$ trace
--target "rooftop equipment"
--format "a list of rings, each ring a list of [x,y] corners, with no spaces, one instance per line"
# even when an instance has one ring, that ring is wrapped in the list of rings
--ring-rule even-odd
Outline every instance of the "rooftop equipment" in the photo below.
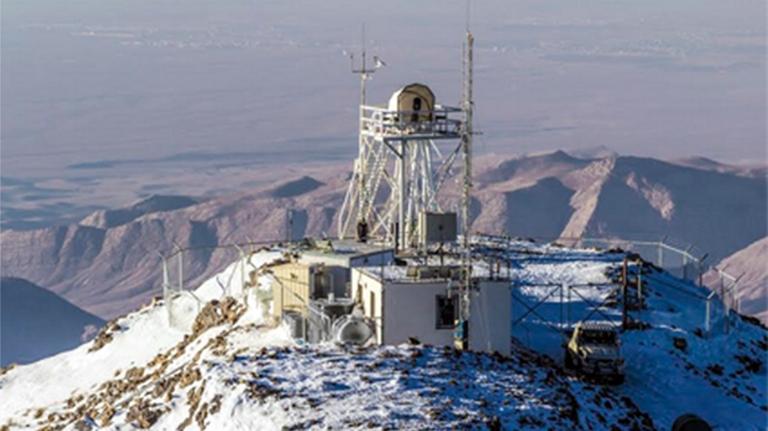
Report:
[[[433,112],[435,108],[435,96],[431,89],[424,84],[414,83],[403,87],[391,95],[388,105],[389,111],[397,114],[391,119],[398,124],[403,125],[410,124],[416,126],[422,123],[430,123],[433,119]]]
[[[420,236],[419,243],[423,246],[436,243],[442,244],[455,242],[457,238],[457,217],[455,213],[447,213],[421,212],[419,222],[419,232]]]
[[[356,311],[339,319],[334,322],[332,331],[334,341],[344,344],[363,345],[372,340],[375,333],[370,319],[365,318],[359,310]]]

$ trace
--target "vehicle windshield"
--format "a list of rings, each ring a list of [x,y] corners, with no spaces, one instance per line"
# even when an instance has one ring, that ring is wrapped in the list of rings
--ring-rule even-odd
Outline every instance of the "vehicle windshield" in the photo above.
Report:
[[[580,334],[579,341],[584,344],[614,345],[616,344],[616,335],[613,331],[609,331],[583,330]]]

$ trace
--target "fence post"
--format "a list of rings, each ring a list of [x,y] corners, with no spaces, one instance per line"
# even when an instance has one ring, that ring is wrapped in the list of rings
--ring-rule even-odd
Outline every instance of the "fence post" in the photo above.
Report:
[[[719,281],[720,299],[722,303],[723,307],[724,317],[724,329],[727,334],[728,331],[728,321],[729,317],[728,312],[728,306],[726,298],[725,280],[722,272],[719,272]]]
[[[172,299],[169,295],[169,291],[170,285],[168,268],[167,259],[162,255],[162,265],[163,287],[163,294],[164,304],[166,311],[169,326],[173,326],[173,318],[171,308],[171,303],[170,303]]]
[[[739,282],[741,278],[741,275],[734,280],[732,285],[728,290],[728,295],[730,298],[729,304],[725,304],[726,300],[724,297],[723,301],[725,309],[725,330],[728,334],[730,330],[730,311],[733,305],[736,300],[737,288]]]
[[[235,244],[234,246],[237,250],[239,254],[240,258],[241,286],[240,291],[241,295],[245,293],[245,284],[246,274],[245,276],[246,268],[246,255],[243,249],[239,245]]]
[[[697,259],[698,265],[699,277],[699,287],[704,287],[703,281],[703,277],[705,272],[705,266],[704,261],[708,258],[709,254],[705,253],[704,255]]]
[[[246,266],[247,260],[246,253],[241,249],[242,258],[241,259],[241,294],[245,294],[246,284],[246,271],[247,267]]]
[[[178,272],[179,280],[178,282],[179,292],[183,292],[183,251],[182,249],[178,249],[178,266],[179,264]]]
[[[628,324],[627,303],[628,269],[628,260],[625,255],[623,262],[622,271],[622,300],[623,304],[622,309],[622,329],[626,331]]]
[[[711,294],[707,297],[706,302],[705,310],[706,308],[705,323],[705,332],[709,337],[710,333],[710,329],[711,316],[710,318],[711,310]]]
[[[699,260],[698,268],[699,274],[698,280],[699,282],[699,287],[703,287],[703,276],[704,272],[703,268],[703,264],[701,260]]]
[[[563,313],[564,303],[563,304],[564,296],[564,290],[567,284],[563,283],[562,283],[560,287],[559,298],[560,296],[560,325],[562,330],[563,324],[563,317],[564,317]]]
[[[638,307],[642,306],[643,297],[642,274],[643,267],[643,263],[642,259],[638,259],[637,282]]]
[[[162,282],[163,298],[166,299],[168,298],[169,277],[167,261],[164,256],[162,259]]]
[[[724,295],[725,291],[724,282],[724,277],[722,271],[718,270],[719,280],[719,292],[721,299],[724,303]]]
[[[682,253],[682,273],[683,277],[681,277],[685,280],[687,280],[687,267],[688,263],[687,258],[687,252]]]
[[[721,299],[723,304],[724,312],[724,331],[726,334],[729,332],[730,326],[730,305],[727,297],[728,297],[730,293],[726,294],[725,293]]]
[[[167,299],[168,295],[169,279],[167,259],[161,252],[157,251],[155,252],[160,256],[162,263],[161,269],[162,281],[162,287],[163,299]]]
[[[664,269],[663,250],[663,240],[658,242],[657,243],[657,262],[658,266],[660,269]]]

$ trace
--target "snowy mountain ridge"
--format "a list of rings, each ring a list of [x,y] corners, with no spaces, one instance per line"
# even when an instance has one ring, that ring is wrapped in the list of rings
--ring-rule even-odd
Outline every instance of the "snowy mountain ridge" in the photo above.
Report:
[[[240,280],[237,262],[193,291],[204,306],[197,307],[187,294],[173,300],[176,326],[169,326],[167,306],[159,299],[124,317],[111,321],[92,342],[39,362],[0,371],[0,426],[4,429],[286,429],[352,429],[365,428],[430,429],[461,428],[492,429],[667,429],[678,415],[693,411],[721,429],[762,429],[766,418],[765,359],[768,343],[765,329],[734,317],[730,334],[723,333],[721,320],[708,337],[700,332],[700,303],[691,299],[697,287],[659,271],[648,276],[648,308],[633,315],[643,329],[624,332],[622,338],[627,365],[627,382],[620,386],[603,386],[581,379],[560,367],[560,341],[552,325],[558,307],[537,284],[568,283],[594,283],[596,287],[580,293],[601,303],[610,293],[596,286],[608,281],[622,260],[623,253],[573,249],[522,242],[496,242],[485,240],[476,244],[477,253],[504,252],[512,263],[509,270],[513,286],[519,286],[519,299],[546,302],[540,318],[530,319],[512,328],[515,336],[511,358],[419,345],[384,346],[350,350],[334,345],[298,345],[284,327],[271,324],[262,305],[249,294],[226,296],[218,280]],[[280,249],[256,252],[249,259],[257,268],[282,256]],[[256,290],[270,289],[271,276],[261,275]],[[600,312],[615,317],[618,310],[603,306]],[[677,338],[685,340],[685,348],[674,347]]]

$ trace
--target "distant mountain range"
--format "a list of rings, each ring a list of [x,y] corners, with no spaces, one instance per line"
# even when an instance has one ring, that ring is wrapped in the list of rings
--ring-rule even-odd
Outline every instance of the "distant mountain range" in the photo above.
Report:
[[[617,237],[629,239],[656,239],[666,236],[697,246],[712,264],[726,258],[730,269],[736,271],[742,267],[757,275],[743,278],[739,287],[750,296],[748,312],[766,317],[766,275],[766,170],[760,167],[744,168],[699,158],[680,161],[666,161],[601,152],[578,157],[559,151],[516,157],[486,156],[476,159],[475,193],[472,208],[475,231],[544,239],[563,237]],[[5,273],[22,277],[56,292],[86,310],[109,319],[133,309],[160,293],[160,252],[169,252],[176,247],[198,246],[202,249],[185,254],[185,283],[191,287],[236,258],[236,250],[213,250],[201,248],[217,244],[335,234],[335,215],[342,202],[349,173],[343,169],[328,169],[328,174],[288,178],[246,192],[204,200],[175,196],[154,196],[124,209],[98,211],[75,224],[23,231],[5,230],[0,235],[3,244],[2,263]],[[456,188],[453,182],[447,188],[447,208],[455,206]],[[287,212],[292,211],[292,232],[287,232]]]
[[[12,277],[3,277],[0,282],[0,368],[12,363],[30,363],[66,350],[73,349],[94,336],[104,323],[101,319],[82,310],[53,293],[26,280]]]

